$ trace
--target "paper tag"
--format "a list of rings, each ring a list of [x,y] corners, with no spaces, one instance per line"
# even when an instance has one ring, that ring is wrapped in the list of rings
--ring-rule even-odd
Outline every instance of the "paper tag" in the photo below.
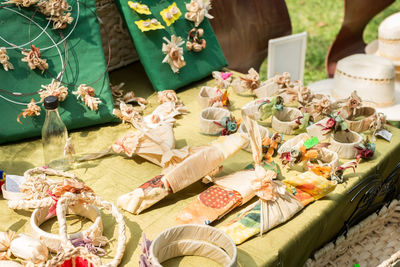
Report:
[[[317,137],[311,137],[311,138],[305,141],[304,144],[304,145],[306,148],[307,149],[311,148],[319,143],[319,141]]]
[[[20,192],[20,185],[24,184],[25,178],[24,176],[10,175],[6,175],[6,190],[12,192]]]
[[[390,141],[392,137],[392,132],[391,134],[388,130],[384,129],[380,129],[382,130],[377,131],[375,135],[376,136],[378,136],[384,139],[389,142],[390,142]]]

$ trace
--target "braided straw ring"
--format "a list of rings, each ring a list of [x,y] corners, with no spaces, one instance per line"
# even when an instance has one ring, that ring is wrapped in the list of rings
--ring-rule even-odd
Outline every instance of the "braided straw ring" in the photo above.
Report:
[[[119,211],[113,204],[98,197],[87,195],[83,197],[69,192],[67,192],[57,201],[57,216],[59,224],[59,233],[62,241],[61,244],[64,250],[50,260],[46,262],[46,267],[62,266],[63,263],[69,260],[75,261],[77,257],[83,259],[89,263],[89,267],[91,263],[93,266],[108,267],[114,267],[118,266],[124,254],[126,246],[126,240],[125,223],[122,215]],[[116,221],[118,225],[118,244],[116,253],[112,261],[106,264],[102,264],[99,257],[90,253],[85,247],[74,247],[68,238],[66,220],[66,214],[69,204],[78,204],[83,201],[89,204],[109,210]]]
[[[358,151],[355,147],[360,144],[363,140],[362,136],[355,132],[351,131],[345,132],[347,131],[339,131],[331,134],[330,142],[331,144],[329,148],[331,150],[337,152],[338,156],[341,158],[348,159],[352,159],[356,158]]]
[[[76,214],[86,218],[90,219],[93,223],[89,228],[80,232],[74,233],[69,235],[68,239],[73,239],[87,237],[95,241],[97,237],[102,237],[103,227],[100,211],[95,206],[89,205],[77,205],[73,206],[70,206],[67,213],[70,214]],[[59,235],[46,232],[42,230],[39,226],[45,222],[49,218],[45,218],[49,212],[47,207],[35,209],[31,216],[30,223],[31,225],[32,235],[46,245],[51,252],[58,252],[61,244],[61,239]]]
[[[187,224],[169,228],[160,233],[153,241],[150,247],[150,255],[149,255],[152,266],[162,266],[161,263],[169,259],[180,256],[191,255],[201,256],[209,258],[215,261],[225,267],[233,267],[237,266],[237,249],[232,239],[225,233],[219,229],[207,225],[191,224]]]

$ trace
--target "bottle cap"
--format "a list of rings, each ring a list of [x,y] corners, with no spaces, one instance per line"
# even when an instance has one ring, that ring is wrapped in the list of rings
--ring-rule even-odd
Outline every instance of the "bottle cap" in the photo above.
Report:
[[[48,96],[44,98],[44,105],[45,109],[54,109],[58,108],[58,98],[55,96]]]

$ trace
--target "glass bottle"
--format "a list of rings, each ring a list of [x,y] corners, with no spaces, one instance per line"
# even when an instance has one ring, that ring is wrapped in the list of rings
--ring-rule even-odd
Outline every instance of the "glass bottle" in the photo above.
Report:
[[[54,96],[49,96],[44,99],[44,106],[46,110],[46,115],[44,124],[42,130],[42,140],[44,156],[45,166],[58,170],[67,170],[69,166],[69,161],[64,152],[64,147],[65,147],[68,136],[67,128],[60,118],[58,111],[58,98]]]

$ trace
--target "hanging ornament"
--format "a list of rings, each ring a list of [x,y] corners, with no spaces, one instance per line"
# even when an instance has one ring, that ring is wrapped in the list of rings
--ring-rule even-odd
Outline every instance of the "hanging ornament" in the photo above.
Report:
[[[46,69],[48,69],[48,64],[46,59],[42,59],[40,49],[38,48],[33,45],[31,45],[31,49],[32,50],[28,51],[23,50],[22,53],[25,57],[23,58],[22,59],[23,62],[27,62],[30,69],[33,70],[37,68],[41,70],[43,74]]]
[[[85,84],[81,84],[76,91],[72,93],[77,96],[77,99],[81,99],[84,103],[87,106],[92,110],[98,110],[98,104],[102,103],[101,102],[101,100],[99,98],[95,97],[95,91],[92,87],[88,86]]]
[[[40,114],[41,109],[36,103],[33,98],[27,106],[27,109],[24,109],[23,112],[20,113],[17,118],[17,122],[21,124],[20,118],[22,115],[25,119],[28,115],[30,117],[39,116]]]
[[[43,101],[45,97],[50,96],[54,96],[58,97],[59,102],[60,102],[64,101],[68,94],[67,87],[61,85],[61,82],[57,81],[58,80],[53,79],[51,83],[47,85],[48,86],[42,85],[42,88],[44,89],[40,89],[39,94],[41,98],[41,101]]]

